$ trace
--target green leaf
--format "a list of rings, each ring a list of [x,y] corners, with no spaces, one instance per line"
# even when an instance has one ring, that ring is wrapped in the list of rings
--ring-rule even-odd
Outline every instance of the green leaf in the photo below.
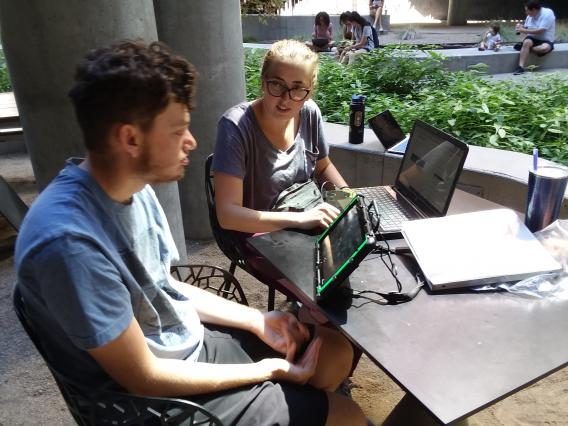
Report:
[[[498,146],[497,140],[498,138],[497,134],[492,134],[489,139],[489,143],[494,146]]]
[[[447,121],[450,126],[454,126],[456,122],[456,120],[454,119],[451,119],[447,120]]]
[[[500,138],[505,138],[505,137],[507,133],[504,128],[499,128],[497,131],[498,134]]]
[[[488,107],[486,103],[482,103],[481,107],[483,111],[487,114],[491,113],[490,112]]]

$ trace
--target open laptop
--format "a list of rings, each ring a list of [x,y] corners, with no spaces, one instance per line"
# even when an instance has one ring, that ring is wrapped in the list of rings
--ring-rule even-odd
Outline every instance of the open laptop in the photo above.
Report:
[[[317,47],[323,47],[329,44],[330,40],[327,38],[313,38],[312,40],[312,44]]]
[[[371,251],[375,248],[375,238],[368,215],[368,211],[362,197],[355,195],[334,221],[316,240],[315,247],[314,267],[315,271],[314,280],[314,300],[319,301],[337,293],[346,279],[365,257]]]
[[[379,229],[384,238],[400,238],[402,223],[414,219],[445,216],[468,153],[468,146],[463,142],[448,134],[417,119],[414,125],[395,182],[394,186],[383,186],[364,188],[354,188],[354,190],[363,195],[367,203],[374,200],[379,218]]]
[[[405,135],[395,118],[388,109],[369,119],[368,123],[387,152],[403,155],[406,149],[409,138],[409,136]]]

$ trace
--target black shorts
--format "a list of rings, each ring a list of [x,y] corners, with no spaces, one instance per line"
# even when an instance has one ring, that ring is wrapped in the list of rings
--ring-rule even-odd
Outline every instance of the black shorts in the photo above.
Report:
[[[533,47],[539,46],[543,44],[547,44],[552,48],[549,52],[537,54],[540,56],[543,56],[553,51],[554,49],[554,42],[553,42],[546,40],[542,40],[534,38],[534,36],[529,35],[524,38],[526,39],[530,39],[533,43]]]
[[[188,399],[203,406],[220,418],[224,425],[316,425],[324,425],[327,418],[328,400],[325,392],[307,385],[301,386],[283,382],[264,382],[256,385],[243,387],[210,394],[189,396]],[[244,331],[209,325],[205,325],[204,344],[197,361],[220,364],[252,363],[267,357],[282,357],[282,355],[273,350],[254,335]]]

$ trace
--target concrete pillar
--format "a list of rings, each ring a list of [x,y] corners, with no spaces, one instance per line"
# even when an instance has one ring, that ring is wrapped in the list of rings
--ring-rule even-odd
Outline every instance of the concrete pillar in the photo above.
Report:
[[[461,0],[449,0],[448,5],[448,9],[447,26],[467,25],[467,18],[468,2]]]
[[[24,0],[20,1],[0,0],[0,22],[2,43],[25,137],[25,141],[39,189],[43,189],[64,165],[64,161],[70,156],[83,156],[85,152],[80,131],[67,93],[72,86],[76,65],[90,49],[102,46],[121,39],[142,39],[148,42],[158,40],[152,0],[107,0],[91,1],[69,0],[62,2],[49,2],[42,0]],[[180,208],[177,184],[173,182],[158,190],[158,196],[168,217],[172,233],[180,236],[184,235],[181,219],[173,220]],[[187,257],[183,237],[177,243],[180,256],[184,261]]]
[[[190,128],[198,143],[198,149],[190,154],[191,161],[184,179],[179,185],[184,227],[188,239],[206,239],[211,237],[204,187],[204,163],[207,156],[213,152],[216,136],[217,122],[224,111],[231,106],[243,101],[245,97],[245,85],[240,6],[239,0],[212,1],[208,0],[154,0],[159,39],[167,44],[176,52],[189,59],[195,66],[199,74],[195,106],[191,114],[191,123]]]

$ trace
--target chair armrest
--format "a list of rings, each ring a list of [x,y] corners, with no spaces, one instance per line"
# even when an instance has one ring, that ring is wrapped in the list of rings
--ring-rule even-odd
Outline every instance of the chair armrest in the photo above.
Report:
[[[248,302],[241,285],[237,279],[229,272],[219,267],[207,265],[177,265],[171,267],[171,274],[179,281],[204,289],[222,297],[248,306]]]

